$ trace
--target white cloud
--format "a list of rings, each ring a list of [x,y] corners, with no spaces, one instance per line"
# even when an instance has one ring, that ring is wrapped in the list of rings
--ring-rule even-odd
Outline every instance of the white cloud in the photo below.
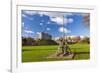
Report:
[[[50,21],[48,21],[47,24],[50,24]]]
[[[60,25],[67,24],[68,23],[72,23],[73,22],[73,18],[69,18],[57,17],[51,17],[51,21],[55,22]]]
[[[34,32],[30,30],[25,30],[23,31],[30,34],[34,34]]]
[[[25,24],[23,23],[25,22],[22,22],[22,26],[23,28]]]
[[[50,16],[48,15],[52,12],[41,12],[29,10],[25,11],[24,12],[24,13],[30,15],[39,14],[41,16],[45,15]]]
[[[64,15],[66,16],[71,15],[73,15],[73,13],[65,13],[61,12],[63,13],[51,12],[42,12],[29,10],[25,10],[27,11],[24,11],[24,13],[30,15],[39,14],[41,16],[45,15],[51,17],[56,17],[56,16],[60,17]]]
[[[36,32],[36,34],[40,34],[40,32]]]
[[[40,26],[44,25],[42,24],[44,23],[40,23]]]
[[[71,31],[66,28],[62,27],[60,27],[59,30],[59,32],[66,33],[71,33]]]
[[[80,35],[80,38],[83,39],[85,37],[82,35]]]
[[[41,16],[45,15],[50,17],[50,20],[57,23],[58,24],[63,25],[63,23],[72,23],[73,21],[73,19],[71,18],[65,18],[62,16],[68,16],[69,15],[70,16],[74,14],[72,13],[63,13],[51,12],[38,12],[36,13],[41,15],[39,16]]]
[[[63,17],[53,17],[52,16],[51,21],[58,23],[57,24],[63,25]]]
[[[29,15],[33,15],[37,13],[36,11],[28,10],[26,11],[24,11],[24,13]]]
[[[50,28],[46,28],[46,30],[49,30],[47,31],[52,30]]]
[[[73,22],[73,18],[69,18],[68,21],[68,23],[72,23]]]
[[[73,18],[64,18],[64,24],[71,23],[73,22]]]
[[[66,16],[70,15],[70,16],[74,14],[72,13],[63,13],[51,12],[36,12],[41,15],[45,15],[51,17],[61,17],[65,15]]]
[[[24,12],[24,13],[30,15],[39,14],[41,16],[45,15],[49,16],[53,13],[49,12],[41,12],[29,10],[25,11]]]
[[[22,16],[22,17],[27,18],[30,20],[33,20],[33,18],[27,16],[27,15],[23,13]]]
[[[27,19],[27,15],[26,14],[22,14],[22,17],[26,17]]]
[[[63,16],[70,16],[74,14],[72,13],[63,13],[51,12],[44,12],[32,11],[30,10],[29,12],[28,10],[23,12],[26,13],[21,16],[26,17],[27,17],[32,20],[31,18],[30,18],[26,15],[25,14],[31,15],[38,14],[42,17],[44,15],[49,16],[52,22],[53,21],[57,23],[62,25],[63,23]],[[70,23],[74,20],[70,18],[69,19],[65,18],[64,18],[64,23]]]

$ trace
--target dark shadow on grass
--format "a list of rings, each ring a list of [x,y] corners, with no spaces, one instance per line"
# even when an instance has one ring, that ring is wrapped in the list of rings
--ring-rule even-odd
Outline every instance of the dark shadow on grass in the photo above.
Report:
[[[89,54],[91,52],[73,52],[76,54]]]
[[[74,55],[72,59],[76,59],[75,58],[76,55],[85,54],[90,54],[90,52],[74,52]]]

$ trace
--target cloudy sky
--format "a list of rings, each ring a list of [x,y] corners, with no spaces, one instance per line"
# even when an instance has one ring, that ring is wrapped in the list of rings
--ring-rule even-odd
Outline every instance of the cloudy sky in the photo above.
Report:
[[[37,33],[40,32],[45,32],[50,34],[54,37],[61,37],[64,31],[65,35],[66,35],[70,36],[69,35],[73,36],[71,35],[80,36],[89,36],[89,24],[90,26],[89,21],[90,21],[89,18],[90,17],[88,13],[74,13],[70,12],[66,13],[58,12],[44,12],[46,11],[42,12],[38,11],[22,10],[21,16],[22,22],[21,20],[22,26],[22,36],[25,37],[30,37],[35,38]]]

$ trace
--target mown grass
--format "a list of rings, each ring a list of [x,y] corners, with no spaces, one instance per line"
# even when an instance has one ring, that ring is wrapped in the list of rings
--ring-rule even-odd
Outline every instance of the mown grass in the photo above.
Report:
[[[48,56],[53,54],[57,51],[58,45],[47,45],[45,46],[23,46],[22,49],[22,62],[32,62],[47,61],[54,61],[63,60],[67,60],[64,58],[60,59],[56,58],[47,58]],[[74,45],[69,45],[69,47],[70,47],[72,52],[76,53],[74,59],[72,60],[80,60],[89,59],[90,57],[90,53],[89,55],[90,51],[89,44],[72,44]]]

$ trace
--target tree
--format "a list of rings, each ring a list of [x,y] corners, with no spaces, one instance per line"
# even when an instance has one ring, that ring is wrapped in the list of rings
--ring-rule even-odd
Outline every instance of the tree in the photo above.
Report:
[[[27,43],[27,39],[23,37],[22,38],[22,45],[26,45]]]
[[[89,37],[85,37],[79,42],[84,43],[88,43],[89,45],[90,41],[90,38]]]
[[[22,37],[22,45],[36,45],[36,41],[34,39],[30,37],[26,38]]]

